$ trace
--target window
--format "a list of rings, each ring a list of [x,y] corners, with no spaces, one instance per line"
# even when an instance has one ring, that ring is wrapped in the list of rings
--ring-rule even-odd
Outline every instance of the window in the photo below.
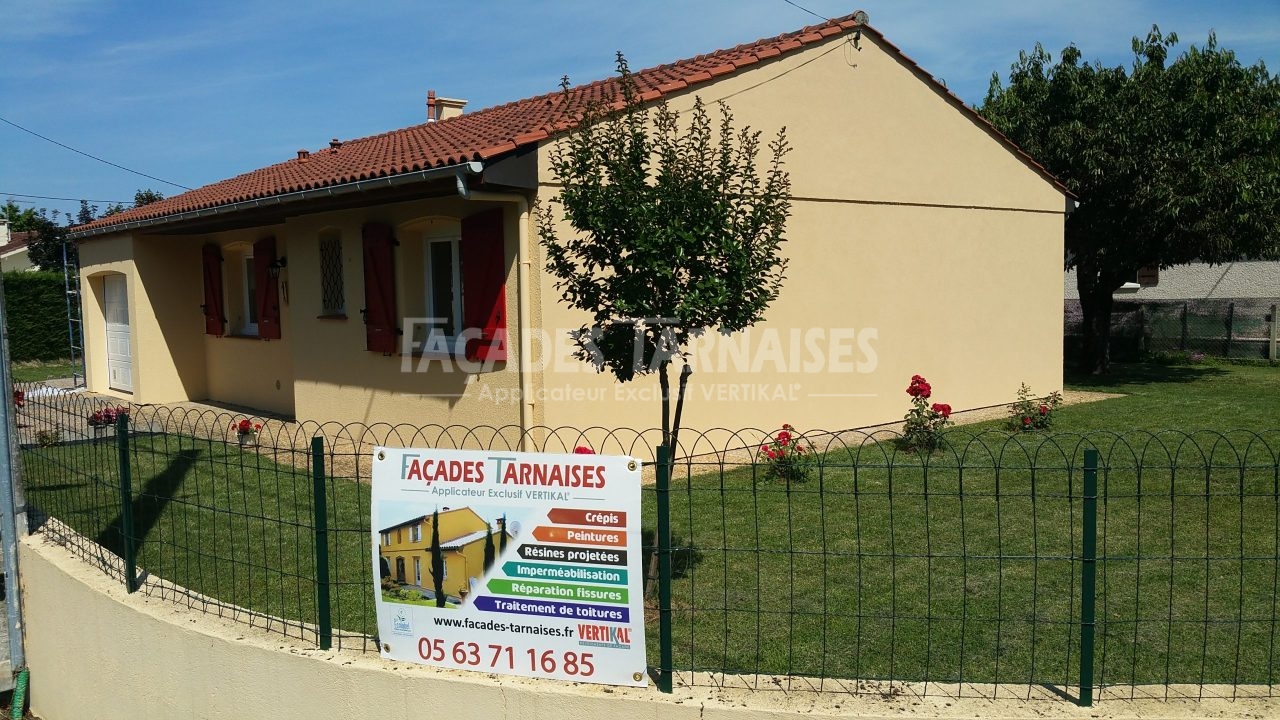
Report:
[[[256,294],[256,282],[254,260],[252,254],[243,258],[242,266],[244,294],[243,303],[244,311],[244,323],[240,329],[241,333],[245,335],[258,335],[258,324]]]
[[[458,247],[459,237],[429,240],[427,244],[427,315],[429,319],[429,333],[452,338],[459,334],[462,324],[462,286]]]
[[[447,354],[474,362],[506,361],[506,281],[510,265],[507,261],[502,209],[491,209],[463,218],[432,217],[413,222],[402,230],[417,237],[399,250],[406,271],[403,275],[405,306],[403,342],[425,357]],[[393,353],[392,345],[400,346],[401,340],[393,318],[384,309],[396,310],[393,300],[379,301],[378,292],[394,293],[393,265],[369,248],[379,237],[371,235],[366,225],[365,239],[366,289],[372,300],[365,320],[369,327],[368,348]]]
[[[421,524],[415,524],[410,527],[410,543],[416,543],[421,541]]]
[[[382,531],[381,534],[381,545],[386,546],[391,545],[391,535],[389,531]]]
[[[413,557],[414,579],[414,584],[422,587],[421,558],[417,556]]]
[[[319,244],[320,258],[320,277],[322,316],[345,316],[345,300],[343,270],[342,243],[339,235],[335,232],[329,232],[321,235]]]

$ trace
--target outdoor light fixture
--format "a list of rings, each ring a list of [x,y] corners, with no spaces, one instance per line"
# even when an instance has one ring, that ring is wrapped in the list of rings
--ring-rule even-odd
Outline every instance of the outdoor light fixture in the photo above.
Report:
[[[287,257],[282,256],[270,262],[268,266],[268,275],[273,278],[278,278],[281,270],[287,267]]]

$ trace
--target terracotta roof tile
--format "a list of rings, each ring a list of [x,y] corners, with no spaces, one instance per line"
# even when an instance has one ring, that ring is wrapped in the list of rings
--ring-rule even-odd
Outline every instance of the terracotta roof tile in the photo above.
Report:
[[[73,228],[74,233],[98,234],[116,226],[132,222],[161,223],[165,217],[289,193],[492,158],[546,139],[549,135],[573,127],[581,109],[590,103],[617,98],[617,79],[610,78],[562,90],[441,120],[335,144],[301,156]],[[651,100],[829,38],[857,27],[851,15],[797,31],[637,72],[633,75],[643,99]],[[927,81],[933,78],[906,59]],[[869,26],[863,30],[884,39]],[[977,116],[960,101],[960,107]],[[999,136],[1017,152],[1011,142]]]

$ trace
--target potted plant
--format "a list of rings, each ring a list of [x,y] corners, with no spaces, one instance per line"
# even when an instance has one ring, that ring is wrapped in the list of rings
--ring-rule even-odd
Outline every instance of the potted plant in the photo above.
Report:
[[[90,413],[86,419],[87,424],[93,431],[94,438],[98,438],[109,434],[116,425],[120,417],[128,417],[128,408],[121,406],[98,409]]]
[[[251,446],[257,444],[257,436],[262,427],[261,423],[254,423],[247,418],[231,424],[232,429],[236,431],[238,441],[241,446]]]

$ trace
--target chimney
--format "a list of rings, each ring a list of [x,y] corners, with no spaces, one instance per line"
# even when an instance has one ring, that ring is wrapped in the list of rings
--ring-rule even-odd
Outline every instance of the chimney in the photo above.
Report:
[[[306,161],[309,157],[309,151],[305,149],[301,149],[297,151],[297,159],[301,161]]]
[[[427,96],[427,122],[430,123],[445,120],[462,115],[467,101],[462,99],[438,97],[434,90],[429,90]]]
[[[338,149],[342,146],[342,142],[337,138],[332,138],[329,144],[330,154],[337,153]]]

